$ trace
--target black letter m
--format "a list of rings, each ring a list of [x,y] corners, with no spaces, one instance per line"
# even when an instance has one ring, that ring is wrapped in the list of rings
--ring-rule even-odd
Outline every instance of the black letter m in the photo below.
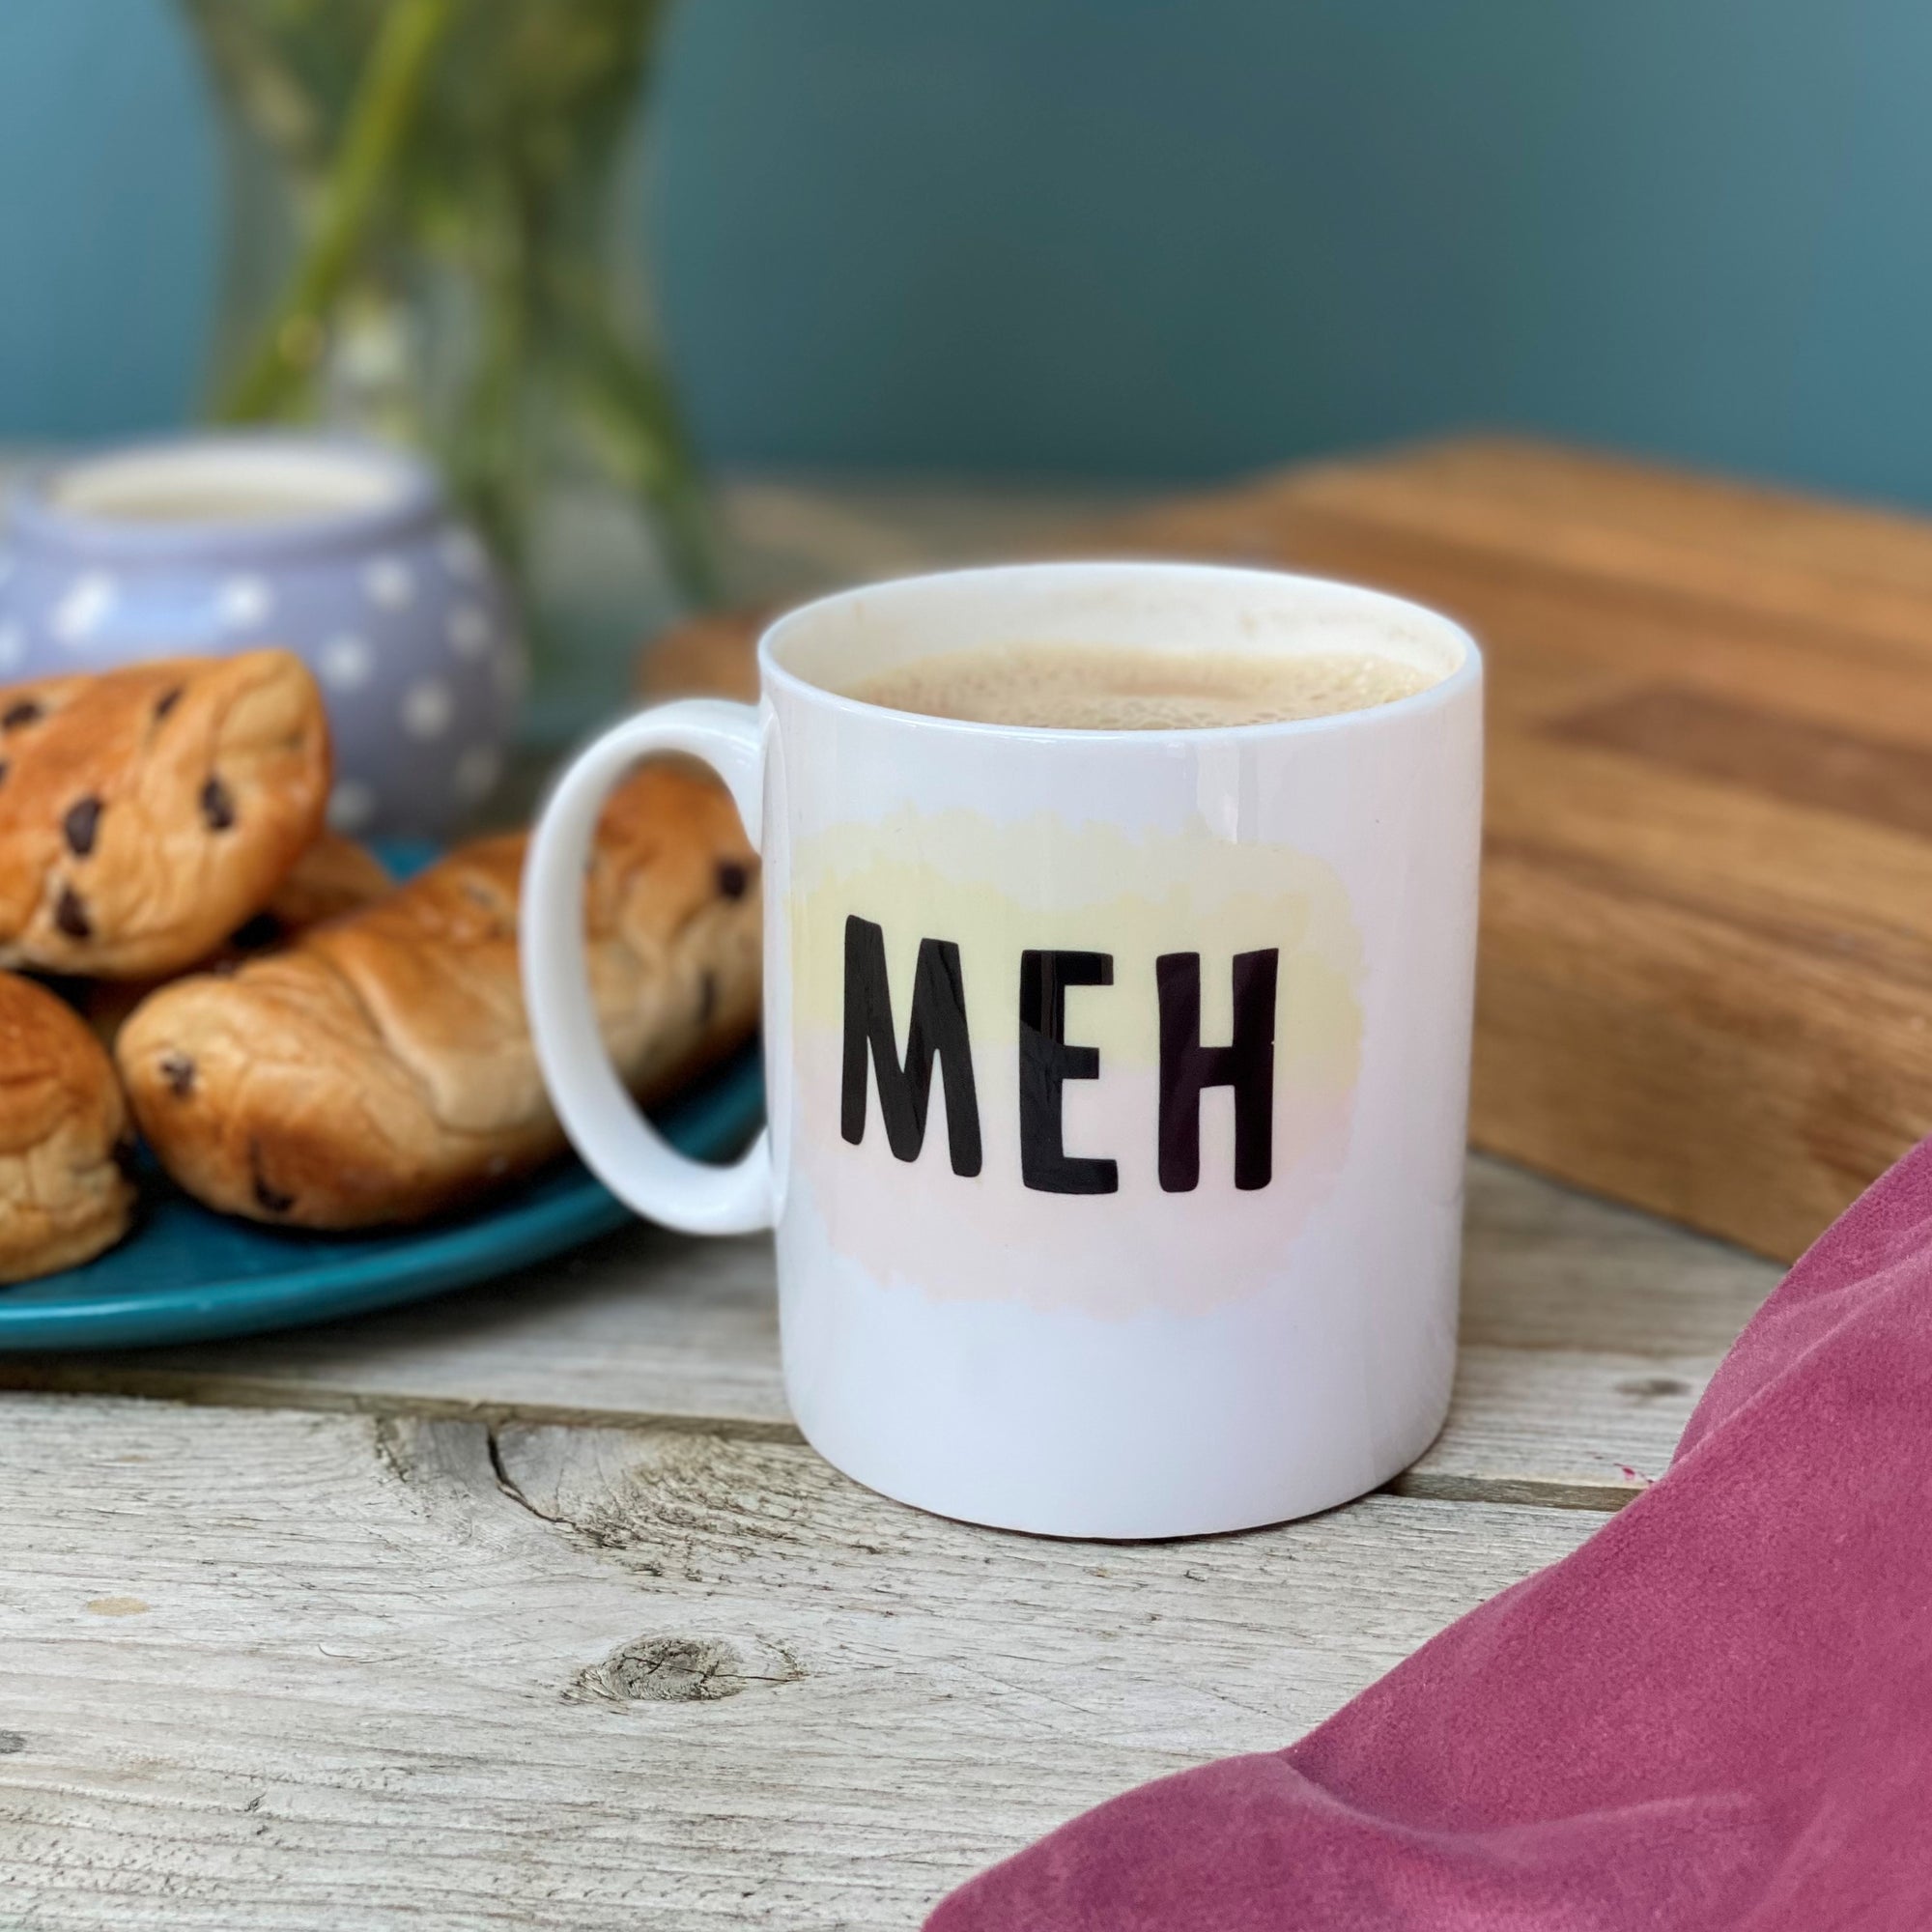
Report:
[[[918,1157],[923,1143],[935,1057],[943,1059],[951,1165],[955,1174],[971,1178],[981,1172],[981,1142],[958,947],[952,942],[923,937],[918,953],[904,1064],[898,1060],[881,925],[848,915],[844,940],[844,1014],[841,1133],[854,1146],[864,1141],[867,1115],[868,1052],[873,1066],[889,1146],[895,1157],[909,1163]]]

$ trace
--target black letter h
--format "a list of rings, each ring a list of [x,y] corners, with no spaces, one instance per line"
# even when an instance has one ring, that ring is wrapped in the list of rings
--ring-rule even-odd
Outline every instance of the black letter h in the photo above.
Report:
[[[1159,1028],[1158,1179],[1164,1192],[1190,1191],[1198,1185],[1200,1170],[1199,1100],[1205,1088],[1223,1084],[1235,1088],[1235,1185],[1243,1191],[1264,1188],[1271,1179],[1273,1074],[1278,948],[1236,954],[1233,963],[1233,1038],[1228,1046],[1205,1047],[1200,1042],[1201,955],[1197,952],[1163,954],[1156,959]]]

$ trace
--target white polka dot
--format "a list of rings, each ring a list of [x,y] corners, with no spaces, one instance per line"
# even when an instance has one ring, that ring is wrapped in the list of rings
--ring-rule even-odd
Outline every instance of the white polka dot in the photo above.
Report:
[[[488,559],[481,542],[470,532],[461,528],[453,528],[444,533],[439,544],[439,553],[444,567],[451,576],[462,581],[473,581],[483,574]]]
[[[261,577],[240,576],[228,580],[222,583],[217,594],[217,611],[221,624],[230,629],[247,629],[262,624],[273,611],[274,599],[270,584]]]
[[[51,618],[51,629],[60,641],[76,647],[96,632],[114,607],[117,597],[117,587],[113,579],[104,572],[89,572],[75,579],[54,609]]]
[[[500,695],[513,701],[520,700],[525,691],[526,680],[526,669],[522,652],[514,643],[506,643],[499,651],[493,664],[493,676]]]
[[[334,831],[352,834],[364,829],[374,817],[377,801],[369,785],[351,780],[344,780],[333,787],[327,809],[327,822]]]
[[[384,609],[396,610],[405,608],[412,602],[415,592],[414,577],[408,565],[399,558],[383,557],[370,562],[363,575],[364,587],[371,600]]]
[[[374,653],[366,639],[353,634],[344,634],[328,641],[320,653],[320,668],[323,681],[335,689],[346,691],[357,689],[366,684],[373,672]]]
[[[24,628],[18,621],[9,620],[0,624],[0,671],[10,671],[18,668],[25,658],[26,639]]]
[[[487,612],[477,605],[458,605],[450,611],[447,622],[447,636],[451,651],[462,660],[472,661],[486,654],[492,639],[492,627]]]
[[[401,722],[408,734],[420,739],[431,739],[440,736],[449,726],[455,711],[454,697],[448,686],[437,679],[425,679],[412,686],[404,695],[400,709]]]
[[[477,744],[466,750],[458,759],[454,771],[454,786],[459,797],[471,804],[482,799],[495,787],[502,768],[502,757],[495,747]]]

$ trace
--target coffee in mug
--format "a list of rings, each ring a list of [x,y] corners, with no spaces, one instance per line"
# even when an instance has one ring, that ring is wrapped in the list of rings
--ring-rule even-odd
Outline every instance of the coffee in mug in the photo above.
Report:
[[[1435,680],[1430,668],[1374,652],[1311,649],[1277,655],[1147,649],[1074,643],[994,643],[916,660],[861,677],[844,695],[880,706],[937,718],[1037,728],[1101,730],[1194,729],[1286,722],[1373,707],[1413,695]]]
[[[759,707],[695,699],[645,712],[607,732],[562,778],[534,833],[524,901],[523,963],[534,1039],[559,1116],[589,1165],[641,1214],[699,1234],[775,1229],[785,1388],[800,1430],[837,1466],[885,1493],[951,1517],[1056,1535],[1136,1539],[1236,1529],[1320,1510],[1382,1484],[1426,1449],[1445,1415],[1454,1362],[1481,802],[1481,657],[1450,620],[1372,591],[1266,572],[1164,564],[1066,564],[965,572],[866,587],[794,611],[762,639]],[[602,1052],[583,980],[582,868],[604,795],[639,757],[668,751],[709,760],[730,787],[762,856],[768,1135],[735,1167],[706,1168],[677,1156],[635,1111]]]

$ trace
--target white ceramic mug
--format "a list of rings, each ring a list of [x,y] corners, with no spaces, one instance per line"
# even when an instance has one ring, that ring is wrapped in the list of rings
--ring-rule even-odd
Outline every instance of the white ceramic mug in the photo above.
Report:
[[[760,706],[694,699],[643,712],[604,734],[563,775],[535,832],[525,891],[525,985],[539,1056],[562,1122],[590,1167],[642,1215],[695,1233],[776,1229],[784,1382],[799,1427],[828,1461],[877,1491],[938,1513],[1018,1530],[1133,1539],[1232,1530],[1321,1510],[1383,1483],[1428,1446],[1446,1413],[1454,1361],[1481,810],[1481,657],[1467,634],[1442,616],[1369,591],[1287,575],[1170,563],[1031,565],[910,579],[833,596],[784,616],[762,639]],[[724,778],[763,856],[768,1133],[733,1167],[708,1169],[678,1156],[635,1111],[602,1052],[584,988],[580,884],[602,798],[637,758],[669,751],[696,755]],[[939,721],[837,696],[870,670],[977,644],[1057,640],[1214,653],[1368,649],[1427,668],[1438,681],[1388,705],[1302,721],[1213,729],[1074,731]]]

